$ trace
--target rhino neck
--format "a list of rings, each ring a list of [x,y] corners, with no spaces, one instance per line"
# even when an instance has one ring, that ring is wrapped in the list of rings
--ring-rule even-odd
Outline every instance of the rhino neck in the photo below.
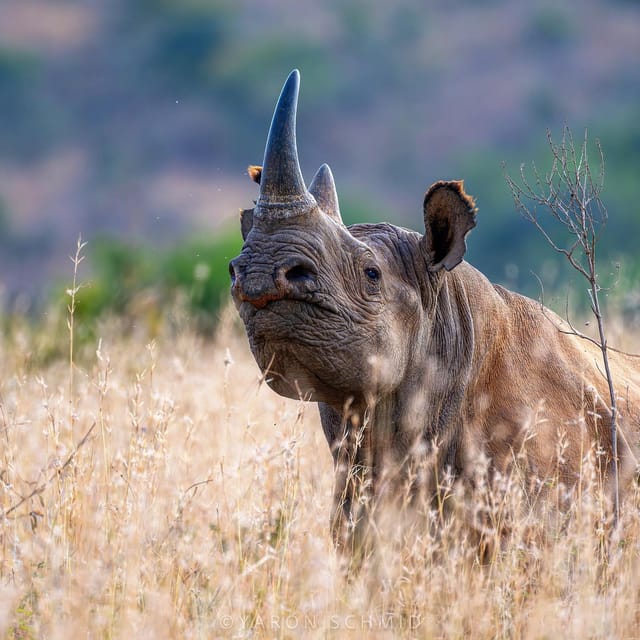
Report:
[[[423,331],[417,337],[403,382],[390,399],[383,399],[381,417],[385,419],[390,415],[394,415],[395,447],[407,456],[418,450],[423,459],[436,456],[439,466],[447,469],[455,475],[459,472],[461,465],[459,458],[462,444],[462,411],[474,364],[475,329],[464,276],[464,270],[442,271],[431,281],[431,298],[425,297]],[[390,402],[394,409],[388,408]]]
[[[451,272],[437,275],[438,285],[425,305],[421,331],[414,337],[414,347],[401,384],[388,393],[369,393],[340,405],[319,404],[322,425],[333,454],[337,472],[336,489],[339,495],[348,485],[347,478],[354,465],[362,471],[364,481],[359,489],[349,490],[376,496],[376,500],[392,495],[413,500],[419,495],[433,496],[438,484],[435,480],[445,472],[457,476],[461,471],[462,427],[461,408],[464,403],[473,363],[474,329],[464,279],[458,278]],[[350,506],[355,498],[347,500]]]

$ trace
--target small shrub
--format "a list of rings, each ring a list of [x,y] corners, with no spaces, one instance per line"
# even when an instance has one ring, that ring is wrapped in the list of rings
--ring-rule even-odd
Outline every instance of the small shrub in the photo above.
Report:
[[[223,230],[214,237],[189,240],[172,249],[162,250],[114,239],[105,238],[88,245],[85,251],[92,271],[78,292],[76,312],[81,339],[84,333],[92,335],[97,321],[104,316],[122,316],[145,321],[150,325],[178,303],[183,306],[188,320],[200,331],[211,332],[217,324],[217,312],[229,286],[227,263],[239,252],[241,244],[240,234],[235,230]]]

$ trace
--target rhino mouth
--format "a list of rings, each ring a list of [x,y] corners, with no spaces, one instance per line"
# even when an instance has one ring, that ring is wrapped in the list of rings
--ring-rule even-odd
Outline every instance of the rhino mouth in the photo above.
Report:
[[[267,367],[271,358],[286,360],[297,368],[308,368],[311,361],[324,360],[332,341],[326,337],[336,333],[336,322],[340,315],[334,305],[324,300],[315,300],[283,299],[269,302],[259,309],[245,302],[240,309],[254,352],[262,368]]]
[[[242,302],[240,309],[241,314],[248,330],[259,330],[267,339],[270,330],[274,331],[273,337],[277,338],[279,324],[291,328],[295,327],[298,332],[302,323],[328,321],[330,317],[334,322],[336,317],[340,315],[338,307],[328,298],[314,293],[307,296],[281,298],[270,301],[258,308],[248,302]]]
[[[269,386],[278,393],[290,398],[341,404],[353,391],[361,386],[360,372],[365,370],[365,359],[360,365],[353,367],[344,367],[345,336],[349,336],[348,348],[362,354],[367,354],[367,345],[361,340],[353,340],[353,318],[343,312],[339,312],[331,303],[324,300],[315,301],[283,299],[269,302],[259,309],[244,302],[240,310],[247,332],[252,353],[260,369],[266,376]]]

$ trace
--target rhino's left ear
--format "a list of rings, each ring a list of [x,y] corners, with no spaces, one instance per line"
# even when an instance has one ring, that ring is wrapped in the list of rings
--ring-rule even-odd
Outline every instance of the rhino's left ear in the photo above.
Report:
[[[242,238],[245,240],[249,233],[253,225],[253,209],[245,209],[247,210],[240,209],[240,218]],[[255,183],[260,184],[262,173],[262,167],[257,165],[249,165],[247,168],[247,172],[249,176]]]
[[[425,195],[424,208],[425,234],[423,240],[427,253],[430,270],[435,271],[439,270],[443,267],[448,271],[452,269],[462,261],[466,248],[465,236],[476,224],[476,213],[477,209],[473,198],[464,192],[463,181],[439,181],[431,186]]]

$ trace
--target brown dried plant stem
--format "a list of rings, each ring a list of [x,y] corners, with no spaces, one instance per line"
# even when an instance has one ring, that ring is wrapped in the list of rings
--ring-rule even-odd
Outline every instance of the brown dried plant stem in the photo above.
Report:
[[[613,487],[613,526],[615,530],[619,521],[619,486],[617,432],[617,403],[609,361],[604,318],[599,299],[600,285],[596,265],[596,251],[599,231],[607,222],[607,211],[600,197],[604,184],[604,157],[598,139],[595,144],[599,159],[597,175],[592,171],[588,156],[587,131],[580,145],[576,147],[571,131],[565,125],[560,143],[553,142],[551,133],[547,130],[547,139],[552,158],[551,168],[546,172],[541,171],[532,163],[532,179],[527,178],[524,163],[520,168],[520,183],[515,182],[507,173],[505,177],[517,208],[524,218],[534,225],[553,249],[565,257],[572,267],[589,282],[588,292],[591,310],[597,322],[599,339],[595,340],[578,331],[569,323],[571,333],[596,344],[601,351],[609,391],[611,420],[610,431],[612,449]],[[548,214],[543,217],[539,215],[538,207]],[[566,237],[568,231],[568,239],[562,240],[560,236]]]

